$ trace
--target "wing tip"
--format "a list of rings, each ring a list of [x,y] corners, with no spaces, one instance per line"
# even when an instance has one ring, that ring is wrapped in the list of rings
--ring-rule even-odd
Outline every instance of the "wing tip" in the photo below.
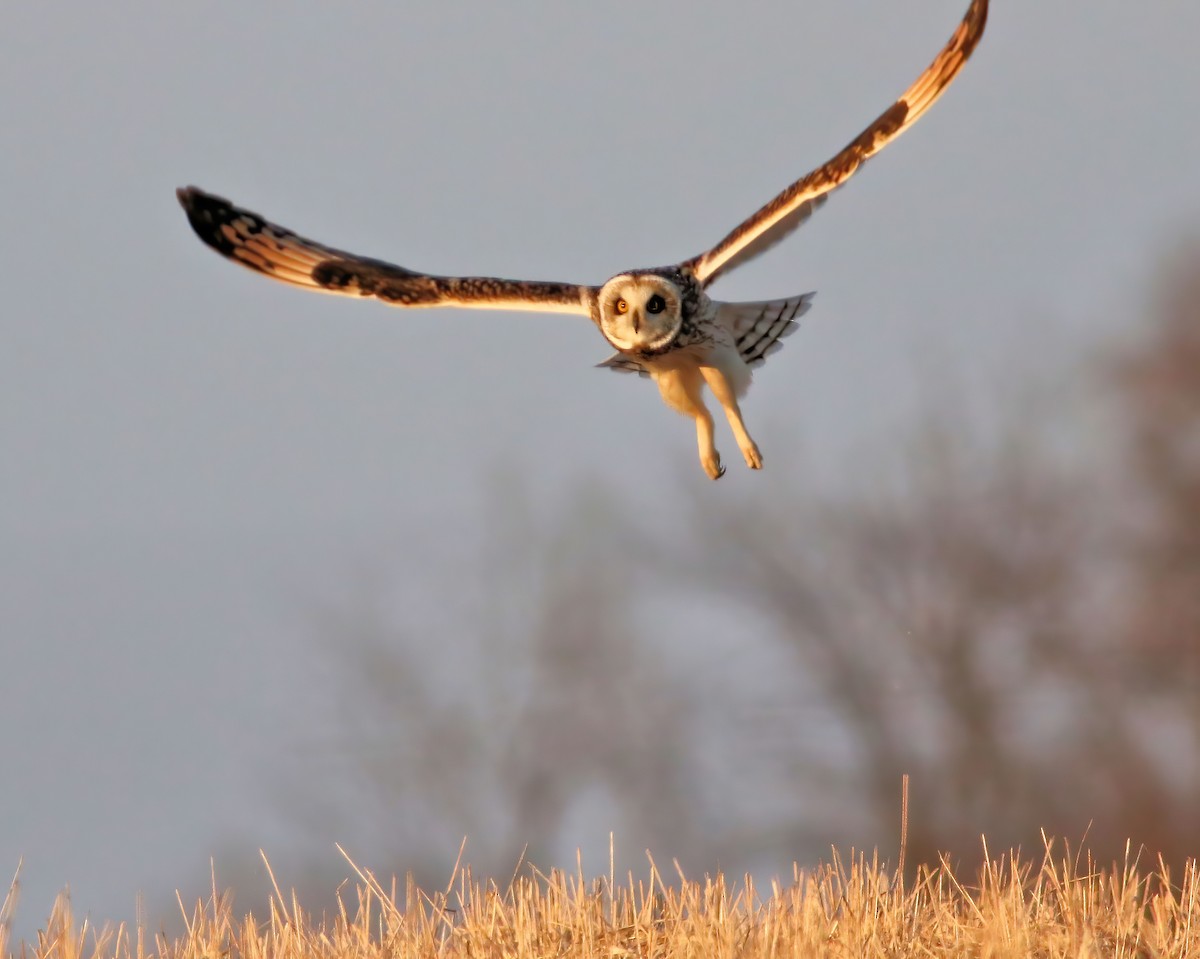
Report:
[[[205,211],[226,210],[233,209],[233,204],[227,199],[207,192],[193,185],[176,188],[175,192],[177,200],[188,215]]]
[[[225,256],[231,256],[234,246],[220,229],[231,220],[235,209],[231,202],[221,197],[208,193],[197,187],[190,185],[176,189],[176,197],[187,217],[189,224],[194,232],[204,243]]]
[[[962,50],[964,58],[969,58],[982,38],[985,31],[988,18],[989,6],[988,0],[973,0],[965,19],[968,25],[967,35],[964,40]]]
[[[203,195],[203,191],[199,188],[193,185],[186,186],[177,188],[175,192],[178,201],[185,210],[190,208],[198,195]]]

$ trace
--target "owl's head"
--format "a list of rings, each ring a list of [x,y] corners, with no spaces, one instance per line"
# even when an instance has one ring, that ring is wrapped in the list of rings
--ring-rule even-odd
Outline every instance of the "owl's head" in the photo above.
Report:
[[[601,289],[598,298],[600,330],[611,345],[623,352],[656,352],[669,346],[679,333],[682,326],[682,296],[678,286],[663,276],[651,273],[627,273],[617,275],[606,282]]]

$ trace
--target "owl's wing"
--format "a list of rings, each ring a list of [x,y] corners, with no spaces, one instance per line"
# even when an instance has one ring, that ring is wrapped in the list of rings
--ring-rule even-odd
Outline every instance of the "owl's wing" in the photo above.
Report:
[[[736,347],[743,360],[753,368],[760,367],[768,356],[783,348],[781,340],[791,335],[798,327],[796,319],[808,311],[815,293],[811,292],[789,298],[769,301],[738,303],[717,303],[716,320],[732,332]]]
[[[983,35],[988,13],[988,0],[972,0],[965,17],[947,44],[932,63],[900,98],[836,156],[791,185],[737,227],[712,249],[683,263],[706,287],[722,273],[765,251],[788,235],[822,205],[830,192],[843,184],[872,156],[910,127],[938,98],[962,68]]]
[[[423,274],[379,260],[362,257],[313,242],[196,187],[180,188],[176,193],[192,227],[203,242],[228,259],[271,278],[314,291],[360,297],[373,297],[391,305],[406,307],[452,306],[515,311],[540,311],[589,315],[596,288],[564,283],[510,280],[484,277],[448,277]]]
[[[633,356],[617,352],[595,366],[598,368],[606,368],[621,373],[635,373],[644,378],[649,378],[651,374],[647,368]]]

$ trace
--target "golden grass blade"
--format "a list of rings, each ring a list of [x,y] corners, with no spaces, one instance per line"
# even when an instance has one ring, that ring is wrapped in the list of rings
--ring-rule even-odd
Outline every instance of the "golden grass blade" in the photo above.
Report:
[[[178,939],[145,935],[140,917],[137,936],[124,929],[76,921],[68,896],[60,895],[36,943],[16,948],[22,959],[472,959],[585,959],[636,959],[681,956],[853,956],[872,959],[898,955],[929,956],[1188,956],[1196,954],[1200,914],[1200,880],[1194,860],[1174,876],[1161,860],[1143,871],[1135,846],[1126,847],[1124,859],[1102,869],[1086,851],[1069,845],[1056,854],[1048,840],[1040,863],[988,852],[977,876],[957,877],[948,864],[918,867],[907,890],[877,855],[851,851],[813,869],[795,868],[787,882],[776,878],[760,892],[750,876],[736,883],[720,873],[690,880],[679,866],[669,887],[651,856],[647,877],[616,880],[612,853],[607,876],[589,882],[580,869],[516,876],[505,894],[492,882],[478,882],[459,857],[450,889],[426,894],[410,884],[403,902],[341,850],[360,881],[356,905],[339,895],[338,909],[320,919],[302,909],[294,893],[286,900],[268,862],[272,899],[268,922],[233,915],[231,897],[214,884],[211,908],[182,909],[187,930]],[[15,877],[0,908],[0,929],[10,930],[19,887]],[[448,911],[445,897],[457,887],[459,909]],[[6,941],[0,943],[0,959],[14,955]]]
[[[0,959],[5,959],[9,954],[8,946],[12,925],[12,918],[16,908],[20,890],[19,878],[23,864],[23,858],[19,860],[8,890],[0,907]]]

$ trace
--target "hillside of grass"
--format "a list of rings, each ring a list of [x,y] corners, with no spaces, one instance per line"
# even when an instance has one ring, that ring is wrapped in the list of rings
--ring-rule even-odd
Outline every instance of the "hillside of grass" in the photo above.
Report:
[[[122,925],[102,927],[75,918],[68,897],[58,898],[36,942],[9,943],[7,933],[17,900],[15,882],[0,912],[0,955],[52,959],[130,959],[154,956],[191,959],[322,957],[340,959],[458,956],[503,959],[543,957],[972,956],[1001,957],[1200,956],[1200,890],[1194,861],[1177,877],[1160,864],[1140,864],[1131,852],[1125,862],[1104,866],[1070,850],[1057,856],[1050,846],[1036,862],[1013,854],[988,859],[975,877],[957,876],[948,864],[918,870],[907,883],[873,857],[834,855],[830,862],[759,889],[751,879],[719,875],[693,879],[651,863],[644,877],[606,875],[599,878],[532,870],[503,883],[476,880],[468,869],[457,870],[445,890],[423,890],[393,880],[386,884],[357,866],[358,884],[339,891],[337,910],[313,916],[294,897],[275,886],[268,915],[236,915],[230,894],[215,891],[210,901],[184,905],[185,932],[177,937]]]

